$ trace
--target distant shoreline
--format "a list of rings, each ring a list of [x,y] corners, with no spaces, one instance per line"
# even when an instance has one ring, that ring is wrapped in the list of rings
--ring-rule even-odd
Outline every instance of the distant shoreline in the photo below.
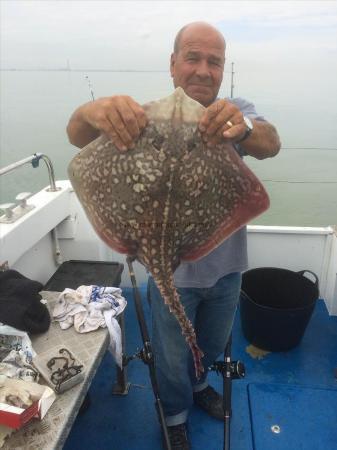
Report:
[[[145,70],[123,69],[118,69],[120,70],[112,69],[72,69],[70,70],[65,68],[63,69],[57,69],[37,68],[7,68],[3,69],[0,69],[0,71],[22,71],[26,72],[31,71],[50,71],[55,72],[53,71],[64,72],[128,72],[137,73],[142,72],[147,73],[160,72],[164,73],[169,71],[168,69],[166,70]]]

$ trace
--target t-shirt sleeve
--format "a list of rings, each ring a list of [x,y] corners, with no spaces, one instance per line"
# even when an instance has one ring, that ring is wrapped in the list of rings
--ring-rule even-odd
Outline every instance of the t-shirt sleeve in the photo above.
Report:
[[[244,115],[252,119],[257,120],[266,121],[266,119],[261,115],[257,113],[256,109],[254,104],[242,98],[238,97],[237,98],[229,99],[229,101],[236,105]]]

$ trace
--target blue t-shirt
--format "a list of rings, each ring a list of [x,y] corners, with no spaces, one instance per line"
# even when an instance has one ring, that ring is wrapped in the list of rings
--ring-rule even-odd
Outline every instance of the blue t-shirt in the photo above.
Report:
[[[241,272],[247,269],[248,265],[247,248],[247,238],[246,227],[244,226],[234,233],[219,246],[206,256],[195,262],[182,262],[178,267],[174,273],[175,287],[187,287],[206,288],[214,286],[217,281],[222,277],[233,272]],[[263,116],[258,115],[253,104],[241,98],[235,98],[233,99],[226,99],[238,107],[244,115],[252,119],[264,121],[265,120]],[[233,144],[236,150],[243,157],[245,153],[244,150],[238,145]]]

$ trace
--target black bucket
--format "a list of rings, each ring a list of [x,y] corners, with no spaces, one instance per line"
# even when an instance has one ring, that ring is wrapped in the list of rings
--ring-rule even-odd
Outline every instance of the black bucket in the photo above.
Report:
[[[249,270],[243,274],[240,304],[241,323],[244,336],[251,343],[259,348],[270,351],[285,351],[297,346],[300,342],[310,319],[319,295],[319,285],[317,276],[312,272],[308,270],[297,272],[285,269],[267,267]],[[305,277],[304,273],[310,273],[314,278],[314,282]]]

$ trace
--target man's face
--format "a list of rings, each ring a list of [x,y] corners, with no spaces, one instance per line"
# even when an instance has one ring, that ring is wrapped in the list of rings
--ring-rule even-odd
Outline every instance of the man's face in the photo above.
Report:
[[[170,69],[174,84],[174,86],[183,88],[186,94],[207,108],[216,98],[222,82],[224,66],[224,43],[219,34],[212,30],[194,27],[184,31],[181,38],[178,52],[171,55],[171,60]]]

